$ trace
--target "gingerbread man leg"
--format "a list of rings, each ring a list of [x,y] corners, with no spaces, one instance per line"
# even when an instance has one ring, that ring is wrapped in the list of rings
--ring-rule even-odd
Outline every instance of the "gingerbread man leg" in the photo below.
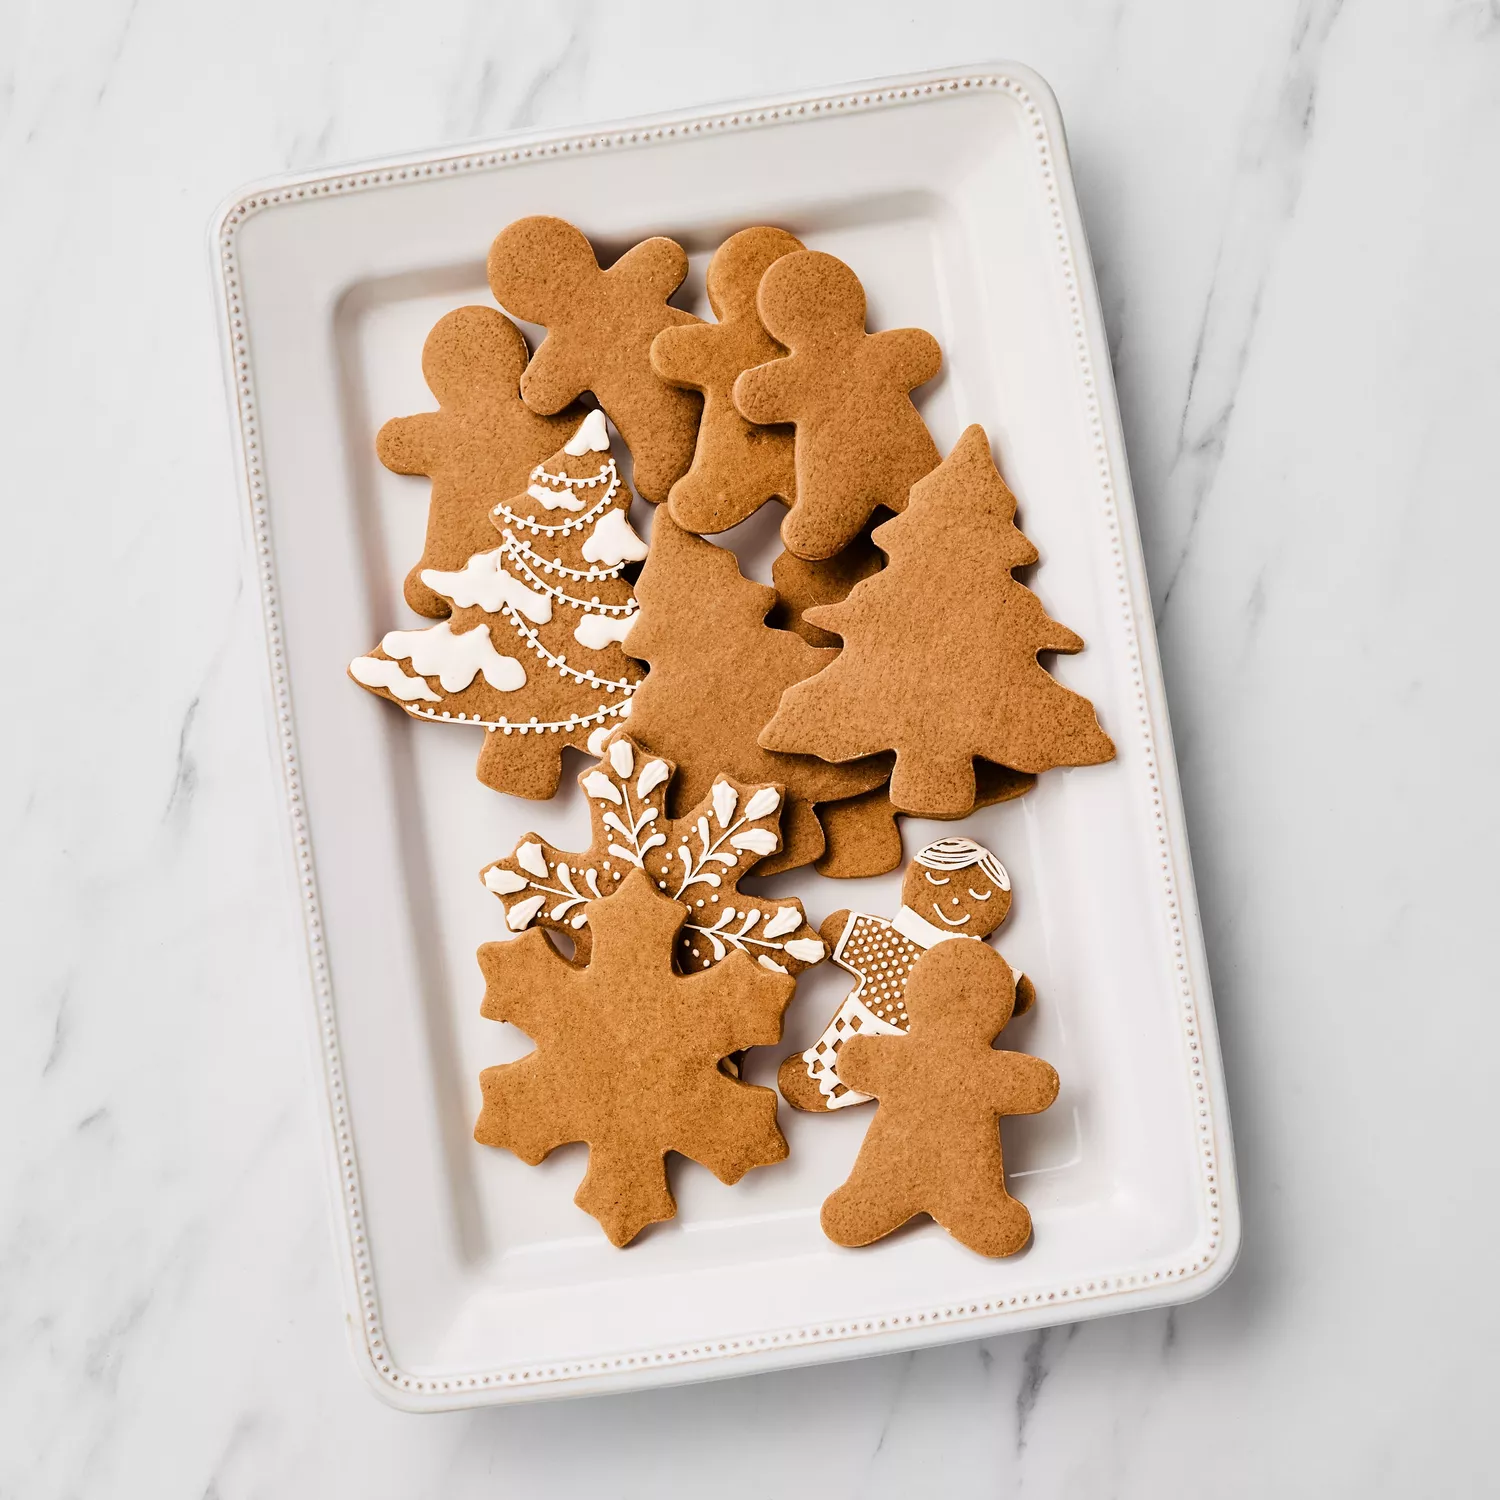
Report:
[[[778,1082],[784,1097],[796,1108],[814,1113],[866,1103],[871,1096],[850,1089],[837,1075],[838,1052],[849,1037],[860,1034],[886,1036],[903,1034],[899,1028],[877,1016],[855,995],[846,998],[818,1041],[805,1051],[786,1058],[779,1071]]]
[[[1030,1213],[1024,1204],[1007,1194],[1002,1187],[991,1200],[977,1204],[968,1199],[930,1207],[931,1216],[958,1240],[979,1254],[992,1257],[1008,1256],[1023,1248],[1030,1238],[1032,1223]]]
[[[487,732],[477,765],[477,776],[482,783],[497,791],[535,800],[544,800],[554,795],[560,782],[562,750],[566,742],[560,734],[550,732],[522,734],[518,732],[507,735],[502,729]]]
[[[857,1160],[849,1179],[825,1200],[819,1219],[826,1235],[837,1244],[852,1248],[869,1244],[889,1234],[923,1210],[919,1187],[915,1183],[895,1180],[883,1173],[866,1168]]]

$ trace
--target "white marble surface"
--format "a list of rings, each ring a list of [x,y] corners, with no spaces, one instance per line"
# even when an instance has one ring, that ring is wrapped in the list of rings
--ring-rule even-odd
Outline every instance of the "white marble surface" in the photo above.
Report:
[[[12,601],[0,846],[6,1040],[0,1064],[0,1496],[250,1497],[894,1493],[1099,1496],[1483,1494],[1500,1484],[1489,1419],[1496,1392],[1493,932],[1500,734],[1493,660],[1500,374],[1500,13],[1495,0],[1194,4],[1181,0],[932,6],[764,4],[755,22],[638,5],[104,3],[27,7],[0,3],[0,420],[7,479],[0,516]],[[202,234],[217,200],[250,177],[540,124],[560,124],[1007,55],[1036,66],[1059,93],[1105,302],[1158,616],[1231,1092],[1246,1228],[1240,1268],[1207,1302],[1038,1335],[648,1395],[449,1416],[400,1416],[368,1394],[344,1347],[297,973],[298,915],[276,841],[279,810],[247,541],[235,494]]]

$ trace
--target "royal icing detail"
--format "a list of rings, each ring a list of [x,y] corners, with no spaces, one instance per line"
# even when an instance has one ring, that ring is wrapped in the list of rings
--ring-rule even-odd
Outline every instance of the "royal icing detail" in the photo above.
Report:
[[[504,604],[510,604],[536,623],[545,623],[552,618],[552,601],[548,593],[535,591],[506,571],[502,564],[507,549],[503,545],[491,551],[475,554],[468,559],[463,570],[454,573],[425,568],[420,575],[422,582],[460,607],[478,607],[489,613],[498,613]]]
[[[773,786],[744,788],[720,777],[703,804],[675,822],[665,816],[666,791],[675,769],[671,762],[649,754],[624,735],[600,729],[590,738],[589,747],[600,763],[580,778],[595,831],[591,850],[566,854],[529,835],[505,860],[486,868],[482,881],[507,904],[507,926],[517,931],[536,922],[570,932],[581,944],[587,921],[585,904],[611,894],[632,868],[644,869],[661,892],[690,910],[680,938],[679,965],[685,971],[713,966],[735,951],[745,952],[766,969],[792,973],[825,957],[825,945],[807,925],[800,903],[783,898],[761,899],[737,891],[739,877],[777,848],[781,793]]]
[[[610,442],[602,409],[596,408],[589,412],[573,436],[564,446],[563,450],[568,456],[579,457],[588,452],[608,452]]]
[[[574,638],[582,645],[589,649],[598,650],[611,643],[623,643],[635,621],[636,611],[627,614],[615,616],[588,614],[580,621],[574,632]]]
[[[420,677],[414,677],[405,673],[397,662],[381,658],[364,656],[351,662],[350,671],[356,680],[366,687],[385,689],[404,702],[414,699],[424,699],[431,702],[441,702],[441,697]]]
[[[389,657],[411,661],[414,670],[425,677],[435,676],[446,693],[453,694],[467,688],[477,674],[482,674],[489,686],[500,692],[513,692],[525,685],[526,671],[518,659],[501,655],[495,650],[488,626],[482,622],[469,631],[454,634],[449,620],[423,630],[387,632],[380,645]]]
[[[624,510],[613,510],[597,523],[581,549],[583,558],[587,561],[617,566],[627,562],[644,560],[648,553],[647,545],[632,528]]]

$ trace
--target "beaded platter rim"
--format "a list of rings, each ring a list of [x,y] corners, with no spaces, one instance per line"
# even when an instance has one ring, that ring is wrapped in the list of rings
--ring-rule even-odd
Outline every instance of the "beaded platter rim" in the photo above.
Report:
[[[249,507],[280,759],[301,904],[332,1145],[339,1222],[346,1252],[349,1329],[363,1371],[386,1401],[409,1410],[435,1410],[737,1375],[804,1362],[794,1349],[841,1344],[809,1358],[835,1359],[912,1347],[955,1338],[976,1338],[1090,1316],[1064,1310],[1094,1303],[1099,1314],[1190,1301],[1214,1289],[1231,1271],[1239,1249],[1239,1215],[1223,1075],[1151,614],[1134,600],[1149,599],[1103,333],[1057,105],[1045,81],[1025,66],[1005,63],[917,73],[855,85],[562,132],[527,132],[468,147],[395,157],[255,184],[228,198],[209,226],[226,378],[238,438],[241,495]],[[1125,627],[1135,711],[1172,941],[1178,1017],[1196,1120],[1201,1224],[1189,1249],[1161,1263],[1125,1267],[1003,1295],[680,1345],[651,1347],[593,1358],[449,1372],[413,1372],[400,1367],[386,1341],[365,1218],[291,708],[247,317],[242,300],[236,236],[248,219],[277,207],[423,180],[490,172],[522,163],[920,104],[965,92],[1000,92],[1020,107],[1042,184],[1072,325],[1075,364]]]

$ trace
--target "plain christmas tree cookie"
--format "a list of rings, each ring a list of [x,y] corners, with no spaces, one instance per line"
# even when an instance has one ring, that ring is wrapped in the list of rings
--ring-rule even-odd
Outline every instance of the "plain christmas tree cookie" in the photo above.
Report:
[[[469,557],[493,545],[490,512],[497,499],[526,488],[532,468],[566,440],[586,414],[576,406],[550,417],[531,411],[520,399],[519,382],[529,356],[523,335],[508,318],[493,308],[469,305],[449,313],[435,325],[423,345],[421,370],[440,410],[389,420],[377,433],[376,450],[385,467],[399,474],[428,476],[432,481],[423,553],[404,581],[404,598],[415,613],[441,619],[450,613],[451,603],[420,579],[424,570],[461,570]]]
[[[574,1202],[597,1219],[614,1245],[625,1246],[647,1225],[676,1214],[664,1158],[672,1151],[688,1156],[731,1185],[752,1168],[784,1160],[788,1149],[776,1122],[776,1093],[731,1077],[720,1063],[740,1049],[779,1041],[783,1014],[796,988],[793,976],[769,971],[739,951],[707,970],[684,976],[672,966],[686,909],[661,894],[643,871],[635,870],[614,896],[588,904],[586,918],[595,940],[587,967],[572,966],[535,927],[512,941],[485,944],[477,955],[487,983],[482,1015],[515,1024],[537,1043],[522,1060],[486,1069],[480,1077],[484,1103],[473,1134],[480,1144],[507,1148],[533,1166],[565,1142],[589,1145],[588,1167]]]
[[[785,351],[765,329],[756,307],[756,293],[765,270],[781,256],[804,249],[800,241],[782,229],[759,225],[734,234],[715,253],[706,272],[706,289],[716,322],[670,328],[657,335],[650,352],[653,370],[671,384],[700,392],[705,400],[692,466],[672,487],[668,503],[678,524],[695,533],[717,533],[739,524],[772,498],[791,504],[796,492],[792,428],[760,426],[747,421],[733,404],[733,384],[742,371],[783,356]]]
[[[651,342],[665,328],[697,324],[700,320],[666,301],[686,277],[689,262],[681,246],[662,236],[638,243],[603,271],[586,236],[558,217],[536,216],[515,221],[495,238],[488,257],[488,277],[496,300],[516,318],[545,326],[547,333],[521,378],[520,393],[527,406],[542,414],[560,411],[585,391],[592,392],[620,433],[633,458],[635,487],[648,502],[661,503],[692,460],[702,405],[701,395],[668,385],[651,369]]]
[[[809,621],[840,636],[845,647],[818,676],[790,686],[760,740],[765,748],[843,763],[894,749],[890,801],[902,812],[940,818],[962,817],[976,804],[975,758],[1026,773],[1106,762],[1115,752],[1089,700],[1057,683],[1037,660],[1040,651],[1078,652],[1084,641],[1047,615],[1036,595],[1014,577],[1014,569],[1036,563],[1038,551],[1015,525],[1016,500],[994,466],[984,429],[969,427],[941,467],[914,487],[906,512],[877,528],[873,538],[890,560],[885,568],[857,585],[842,604],[809,610]]]
[[[746,371],[735,380],[734,400],[741,413],[752,422],[795,424],[796,501],[781,526],[785,548],[806,559],[830,558],[852,542],[877,506],[903,511],[911,485],[938,465],[940,455],[908,392],[937,376],[942,352],[930,333],[913,328],[866,334],[866,296],[857,275],[835,256],[806,250],[777,259],[761,280],[756,304],[766,329],[790,354]]]
[[[887,757],[838,766],[810,756],[773,753],[762,748],[757,738],[774,713],[786,687],[816,673],[838,653],[814,648],[794,633],[768,628],[764,622],[775,597],[773,589],[742,577],[734,554],[679,527],[667,512],[654,516],[651,555],[635,586],[641,611],[625,645],[630,655],[650,664],[650,671],[632,701],[630,733],[644,747],[675,762],[679,771],[669,799],[669,813],[676,818],[703,800],[716,776],[731,776],[749,784],[775,784],[786,788],[781,830],[783,849],[760,865],[757,874],[769,874],[811,863],[825,853],[826,840],[816,806],[855,796],[883,784],[890,770]]]
[[[646,556],[646,545],[628,523],[630,492],[617,470],[602,412],[591,411],[559,450],[529,472],[527,489],[492,506],[489,546],[454,570],[424,569],[420,580],[450,606],[449,618],[425,629],[388,631],[378,648],[350,664],[350,677],[422,721],[482,728],[486,733],[478,764],[479,779],[494,789],[529,798],[552,797],[559,782],[563,746],[585,747],[592,733],[624,716],[643,671],[622,652],[621,642],[637,618],[637,603],[623,569]]]
[[[911,967],[903,997],[909,1020],[903,1035],[856,1035],[846,1043],[840,1068],[850,1086],[879,1101],[849,1179],[824,1202],[820,1221],[830,1240],[850,1248],[871,1244],[923,1212],[976,1253],[999,1258],[1020,1251],[1032,1234],[1029,1210],[1007,1192],[999,1127],[1002,1116],[1042,1112],[1055,1100],[1060,1084],[1055,1070],[1041,1059],[991,1046],[1012,1016],[1016,988],[1006,960],[982,943],[952,941],[925,951]]]
[[[773,785],[749,786],[727,777],[716,778],[703,802],[676,821],[666,815],[667,790],[676,770],[671,762],[642,750],[624,731],[616,731],[597,744],[598,763],[578,778],[589,809],[593,837],[587,851],[561,851],[536,833],[525,833],[511,854],[482,870],[481,881],[505,905],[508,928],[519,932],[538,925],[572,937],[575,963],[587,964],[592,946],[587,903],[613,895],[633,869],[644,869],[660,892],[688,909],[675,958],[682,973],[707,968],[739,950],[771,971],[796,974],[825,957],[825,945],[806,920],[800,901],[790,897],[762,898],[739,891],[739,879],[780,848],[779,822],[784,789]]]

